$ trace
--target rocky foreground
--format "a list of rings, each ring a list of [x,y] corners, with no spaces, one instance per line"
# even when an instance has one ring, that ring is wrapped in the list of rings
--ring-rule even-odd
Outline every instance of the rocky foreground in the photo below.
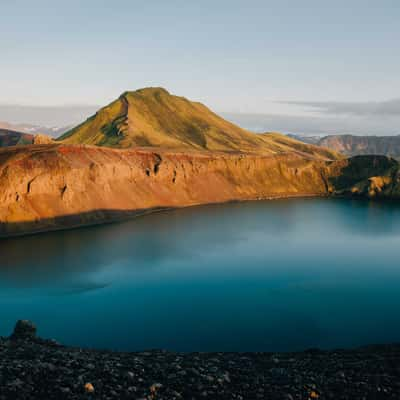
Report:
[[[66,347],[50,340],[44,340],[36,337],[36,327],[27,321],[19,321],[11,337],[0,339],[0,399],[204,399],[366,399],[400,399],[400,345],[373,346],[352,350],[341,350],[327,351],[313,350],[297,353],[178,353],[156,350],[137,353],[122,353]]]

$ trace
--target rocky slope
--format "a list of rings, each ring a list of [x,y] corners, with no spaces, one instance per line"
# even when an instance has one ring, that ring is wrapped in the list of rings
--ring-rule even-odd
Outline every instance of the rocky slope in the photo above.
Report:
[[[27,134],[33,135],[42,134],[49,136],[53,138],[57,137],[61,135],[74,126],[61,126],[63,127],[54,126],[52,127],[39,125],[18,123],[11,123],[4,121],[0,121],[0,129],[15,131],[20,132]]]
[[[363,157],[347,160],[328,161],[300,155],[293,152],[269,155],[209,152],[178,152],[163,150],[135,149],[119,150],[100,147],[51,144],[0,149],[0,235],[4,236],[104,222],[155,209],[228,201],[296,196],[325,196],[337,193],[372,196],[396,196],[398,191],[397,162],[385,157]]]
[[[337,161],[331,164],[330,169],[330,181],[334,189],[332,195],[345,195],[356,196],[365,198],[390,199],[400,199],[400,165],[395,159],[384,156],[356,156],[348,159]]]
[[[51,145],[34,146],[0,149],[0,232],[4,234],[51,229],[89,223],[103,222],[129,213],[156,208],[177,207],[208,203],[282,196],[314,195],[326,194],[327,184],[321,172],[325,163],[316,159],[308,159],[293,153],[267,156],[211,152],[175,152],[163,150],[152,151],[147,149],[118,150],[91,146]]]
[[[12,335],[8,338],[0,338],[0,399],[146,399],[150,400],[209,399],[265,399],[278,400],[355,399],[400,399],[400,345],[373,346],[349,350],[320,351],[316,349],[295,353],[176,353],[159,350],[129,353],[89,350],[65,347],[54,342],[36,337],[36,327],[27,321],[19,321]]]

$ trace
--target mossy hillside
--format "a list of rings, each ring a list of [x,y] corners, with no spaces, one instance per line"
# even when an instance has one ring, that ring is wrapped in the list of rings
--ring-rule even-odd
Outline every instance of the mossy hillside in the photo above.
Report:
[[[200,103],[190,101],[183,97],[172,95],[163,88],[146,88],[135,91],[123,93],[118,99],[100,110],[96,114],[80,125],[63,135],[59,140],[69,144],[86,144],[124,148],[143,146],[182,150],[233,151],[273,154],[285,152],[296,152],[310,155],[314,157],[335,159],[339,157],[337,153],[302,143],[279,134],[273,134],[259,135],[241,128],[222,118]]]
[[[73,144],[107,145],[111,142],[115,146],[115,136],[123,136],[122,125],[125,118],[125,109],[121,99],[118,99],[100,110],[81,124],[62,135],[58,140]]]

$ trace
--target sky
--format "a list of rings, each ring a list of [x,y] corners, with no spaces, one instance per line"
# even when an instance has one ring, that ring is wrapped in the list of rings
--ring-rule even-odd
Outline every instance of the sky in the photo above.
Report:
[[[400,120],[400,53],[397,48],[400,41],[400,4],[398,0],[275,1],[243,0],[185,1],[83,0],[0,0],[0,120],[11,116],[4,110],[11,105],[40,107],[91,106],[105,105],[125,91],[150,86],[161,86],[176,94],[200,101],[217,111],[236,115],[247,114],[275,118],[271,131],[285,128],[285,118],[298,120],[298,131],[308,130],[307,120],[316,122],[316,130],[342,130],[368,127],[380,134],[394,134]],[[21,111],[19,122],[40,122],[27,119]]]

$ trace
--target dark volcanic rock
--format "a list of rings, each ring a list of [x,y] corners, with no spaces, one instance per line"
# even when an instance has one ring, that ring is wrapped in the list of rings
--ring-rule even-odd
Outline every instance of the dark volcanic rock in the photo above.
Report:
[[[289,400],[330,399],[400,399],[400,345],[373,346],[350,350],[324,351],[311,351],[295,353],[182,353],[155,351],[132,353],[122,353],[71,348],[58,345],[52,342],[24,335],[24,340],[17,341],[6,338],[0,339],[0,399],[144,399],[149,400],[164,399],[285,399]],[[31,325],[24,322],[17,324],[18,330]]]
[[[26,339],[34,339],[36,336],[36,331],[37,331],[36,327],[31,321],[25,320],[19,320],[16,324],[13,332],[11,336],[12,341],[13,340]]]

